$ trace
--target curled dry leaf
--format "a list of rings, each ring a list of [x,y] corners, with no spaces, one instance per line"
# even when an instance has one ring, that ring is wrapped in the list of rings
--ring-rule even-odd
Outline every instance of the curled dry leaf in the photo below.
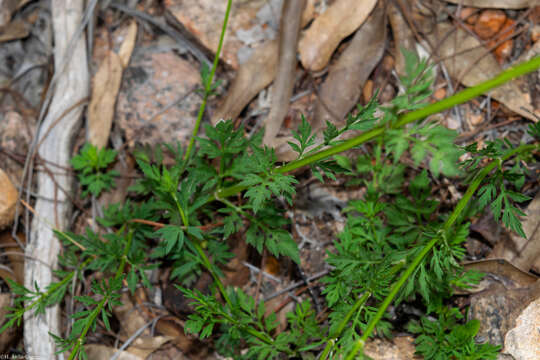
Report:
[[[9,260],[9,268],[13,270],[14,280],[20,284],[24,283],[24,253],[23,251],[12,237],[11,232],[6,230],[0,234],[0,247],[4,250],[8,260]],[[16,234],[20,240],[25,242],[25,237],[23,233]]]
[[[376,5],[377,0],[366,0],[362,1],[352,0],[338,0],[331,5],[324,13],[314,20],[313,24],[305,31],[299,43],[300,57],[303,67],[311,71],[321,71],[328,63],[331,56],[339,44],[343,39],[351,34],[365,21],[370,13]]]
[[[475,293],[488,289],[494,282],[500,282],[507,288],[511,288],[515,289],[527,287],[536,282],[539,278],[532,274],[524,271],[515,266],[511,263],[504,259],[487,259],[477,261],[467,262],[463,264],[466,270],[475,270],[486,274],[482,281],[477,285],[469,289],[461,290],[456,290],[456,293],[464,293],[468,294]]]
[[[15,20],[3,27],[0,27],[0,42],[5,42],[24,38],[28,36],[30,32],[29,26],[24,21],[20,20]]]
[[[92,91],[91,100],[88,110],[88,141],[99,148],[105,147],[107,144],[112,124],[117,96],[120,88],[123,70],[128,64],[136,40],[137,26],[136,22],[132,20],[127,35],[120,49],[119,54],[110,51],[103,61],[92,81]]]
[[[484,8],[507,9],[519,9],[532,7],[540,4],[539,0],[445,0],[448,2],[461,5],[462,6],[469,6],[479,8]]]
[[[444,63],[450,75],[455,79],[459,79],[463,85],[470,87],[492,78],[499,74],[502,70],[499,64],[492,54],[486,50],[475,37],[447,22],[438,24],[435,31],[427,37],[435,44],[439,44],[437,55],[444,59]],[[505,84],[491,91],[490,95],[495,99],[517,114],[536,122],[538,120],[534,115],[535,111],[530,102],[531,97],[530,94],[522,92],[514,80]],[[536,113],[540,114],[540,109],[536,109]]]
[[[17,190],[5,172],[1,168],[0,171],[0,229],[2,229],[9,225],[14,219],[16,203],[18,198],[18,194]]]
[[[248,60],[240,67],[223,103],[216,111],[212,118],[212,123],[215,124],[222,119],[236,119],[242,110],[257,94],[271,83],[275,76],[278,57],[278,41],[272,40],[257,48]]]
[[[314,122],[311,126],[317,130],[323,127],[327,121],[334,123],[342,120],[357,103],[362,92],[364,83],[374,68],[379,62],[384,52],[384,46],[386,39],[386,33],[385,12],[383,6],[378,6],[367,20],[357,31],[349,45],[336,62],[330,68],[328,76],[319,91],[319,100],[316,106]]]

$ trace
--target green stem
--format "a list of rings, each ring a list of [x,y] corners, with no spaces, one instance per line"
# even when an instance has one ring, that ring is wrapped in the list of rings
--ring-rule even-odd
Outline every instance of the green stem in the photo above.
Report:
[[[211,89],[213,81],[214,76],[218,65],[220,55],[223,44],[227,26],[231,7],[232,3],[232,0],[228,0],[223,23],[217,50],[215,55],[213,64],[210,75],[206,84],[203,84],[204,88],[204,93],[203,98],[198,114],[196,121],[186,152],[184,155],[184,160],[188,160],[192,150],[196,136],[197,136],[202,119],[208,99],[211,94]]]
[[[366,291],[356,302],[351,308],[346,315],[344,319],[343,319],[334,333],[329,335],[329,339],[319,359],[322,360],[326,360],[330,352],[333,348],[336,342],[341,335],[343,331],[352,317],[365,303],[371,295],[372,292]]]
[[[352,360],[358,352],[362,351],[365,343],[367,339],[371,334],[377,324],[383,316],[387,309],[398,293],[401,288],[416,269],[424,258],[442,237],[436,235],[422,250],[413,260],[409,266],[402,274],[396,283],[392,287],[389,293],[378,308],[377,312],[371,320],[360,339],[355,344],[353,349],[346,358],[346,360]],[[484,179],[498,164],[521,152],[529,151],[537,147],[535,145],[522,145],[509,152],[502,158],[493,160],[485,167],[481,170],[473,180],[466,192],[460,200],[443,226],[444,233],[449,230],[457,220]]]
[[[398,128],[410,123],[424,118],[430,115],[452,108],[452,107],[466,102],[475,97],[486,93],[490,90],[507,82],[515,78],[533,71],[540,67],[540,55],[528,61],[507,69],[492,79],[486,81],[473,87],[468,88],[457,93],[452,96],[418,110],[401,115],[393,128]],[[383,134],[385,129],[382,125],[332,147],[323,150],[305,157],[288,163],[274,170],[278,173],[286,173],[316,162],[358,146]],[[224,189],[220,189],[217,194],[221,198],[232,196],[246,189],[246,187],[235,185]],[[208,202],[216,200],[214,196],[209,196]]]
[[[225,290],[225,288],[219,277],[214,270],[212,265],[208,257],[204,251],[199,241],[188,235],[191,242],[197,253],[201,259],[205,268],[209,271],[225,301],[232,307],[232,304],[228,295]],[[184,212],[176,194],[177,193],[171,192],[171,195],[175,201],[177,207],[181,217],[183,224],[186,229],[189,227],[188,219]]]
[[[73,360],[78,355],[81,348],[84,342],[86,335],[97,317],[101,312],[110,299],[111,295],[109,293],[100,301],[90,315],[86,324],[78,338],[77,337],[76,343],[70,355],[68,360]],[[112,281],[113,282],[117,281],[123,273],[128,258],[128,254],[132,244],[133,236],[133,232],[134,231],[130,230],[127,238],[128,240],[123,252],[121,259],[120,265]]]

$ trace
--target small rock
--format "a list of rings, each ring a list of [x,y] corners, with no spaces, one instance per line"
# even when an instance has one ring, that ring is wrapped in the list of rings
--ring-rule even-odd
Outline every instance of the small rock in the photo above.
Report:
[[[116,107],[117,113],[116,125],[124,132],[127,141],[130,147],[136,142],[153,145],[165,142],[174,144],[177,140],[183,143],[190,138],[200,103],[200,97],[193,91],[199,86],[200,80],[198,69],[171,52],[163,53],[151,53],[146,49],[140,48],[135,50],[130,66],[124,71],[123,80]]]
[[[504,24],[507,18],[505,12],[501,10],[484,10],[480,15],[474,26],[474,30],[477,35],[484,40],[489,38],[493,36],[499,32]]]
[[[535,360],[540,359],[540,297],[526,307],[516,320],[516,326],[507,332],[505,339],[505,346],[502,353],[512,355],[515,360]]]
[[[387,340],[377,339],[370,340],[366,343],[364,351],[366,355],[375,360],[404,360],[419,359],[421,358],[414,355],[415,352],[414,339],[410,336],[395,337],[392,341]]]
[[[18,196],[18,193],[15,187],[4,171],[0,168],[0,189],[2,189],[0,192],[0,229],[6,228],[9,224],[13,222],[15,213],[15,209]]]

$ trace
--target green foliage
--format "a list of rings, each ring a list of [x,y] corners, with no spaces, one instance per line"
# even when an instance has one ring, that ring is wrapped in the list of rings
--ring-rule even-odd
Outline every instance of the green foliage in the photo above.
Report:
[[[183,295],[192,301],[193,311],[186,322],[185,330],[198,335],[202,339],[213,338],[219,354],[236,359],[317,358],[353,358],[374,329],[379,336],[391,336],[392,320],[384,311],[392,301],[397,305],[415,299],[439,319],[434,321],[426,317],[409,325],[409,330],[417,335],[417,351],[427,359],[494,359],[499,348],[473,342],[479,326],[477,321],[462,323],[459,311],[441,306],[457,288],[465,288],[479,281],[481,274],[465,271],[461,263],[465,255],[464,244],[468,236],[470,214],[489,207],[496,219],[523,236],[519,217],[525,215],[516,204],[530,199],[520,192],[528,169],[524,165],[537,145],[515,146],[508,141],[488,142],[482,150],[474,144],[464,148],[454,146],[455,133],[427,119],[404,127],[403,114],[422,108],[431,93],[432,77],[428,62],[404,51],[407,75],[401,79],[403,90],[387,107],[378,104],[375,96],[364,106],[359,106],[339,128],[328,121],[320,139],[304,118],[289,144],[299,157],[291,163],[279,167],[274,150],[262,145],[262,132],[247,138],[241,125],[237,129],[231,120],[204,126],[205,136],[196,136],[205,102],[217,87],[211,82],[216,68],[202,67],[204,99],[194,133],[185,151],[180,144],[137,149],[135,157],[142,176],[130,190],[134,199],[103,209],[104,218],[98,218],[99,231],[87,229],[83,234],[54,231],[64,246],[56,281],[42,289],[35,285],[31,290],[12,282],[8,283],[17,297],[0,332],[20,322],[26,312],[43,313],[48,306],[60,303],[76,282],[86,283],[84,276],[96,274],[91,286],[81,286],[82,294],[72,295],[78,311],[70,315],[74,324],[66,335],[52,334],[60,352],[71,351],[70,358],[85,358],[84,344],[88,333],[102,325],[110,331],[112,309],[118,305],[124,281],[132,295],[139,285],[152,287],[146,273],[162,264],[171,265],[170,280],[180,282]],[[279,330],[276,314],[267,314],[266,305],[239,289],[224,286],[222,268],[233,256],[229,250],[231,241],[244,241],[260,253],[267,249],[270,254],[302,264],[285,209],[293,204],[298,180],[285,172],[309,164],[313,175],[321,181],[348,175],[350,185],[360,185],[366,188],[365,198],[351,201],[344,211],[348,219],[327,258],[331,271],[322,281],[328,311],[326,317],[319,318],[309,301],[303,300],[288,314],[286,327]],[[84,187],[83,196],[99,194],[114,185],[115,172],[107,171],[116,156],[116,152],[85,145],[72,162]],[[438,202],[433,184],[441,175],[455,178],[464,175],[470,189],[452,212]],[[362,131],[371,142],[357,159],[335,154],[346,149],[342,135],[351,131]],[[208,272],[215,281],[206,294],[190,287],[203,272]],[[540,137],[540,126],[531,125],[528,133],[533,137]],[[243,195],[233,200],[226,197],[239,192]],[[465,154],[469,159],[460,164],[458,159]],[[480,185],[476,198],[471,197]]]
[[[480,327],[480,322],[477,320],[472,320],[463,324],[459,324],[458,320],[464,318],[457,308],[442,308],[438,313],[438,319],[432,320],[427,317],[422,317],[420,321],[413,321],[408,324],[408,330],[417,335],[415,342],[417,353],[423,356],[427,360],[440,360],[453,359],[476,360],[485,360],[496,359],[501,346],[495,346],[488,343],[480,344],[476,343],[474,339]]]
[[[106,191],[115,186],[114,177],[119,175],[118,171],[112,170],[107,171],[107,168],[114,162],[117,152],[110,149],[97,149],[94,145],[87,143],[82,147],[80,154],[75,156],[71,159],[71,163],[74,169],[78,172],[77,176],[81,185],[85,187],[81,195],[85,197],[90,194],[96,197],[100,195],[102,191]]]
[[[278,325],[275,313],[265,317],[266,310],[264,302],[255,303],[254,299],[239,289],[227,288],[227,292],[230,302],[224,305],[218,302],[214,295],[204,295],[200,291],[181,288],[180,289],[186,297],[193,300],[194,314],[189,315],[185,328],[188,332],[198,334],[201,339],[208,337],[219,327],[222,333],[218,343],[218,350],[222,355],[239,359],[276,359],[282,352],[290,356],[308,351],[320,345],[320,341],[315,343],[313,339],[323,339],[323,334],[315,318],[315,313],[308,302],[303,302],[297,305],[295,311],[287,314],[290,330],[279,333],[276,337],[272,336]],[[249,351],[241,356],[238,345],[249,345]]]

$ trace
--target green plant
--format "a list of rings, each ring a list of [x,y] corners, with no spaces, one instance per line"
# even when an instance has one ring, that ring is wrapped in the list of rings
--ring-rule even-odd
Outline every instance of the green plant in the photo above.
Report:
[[[137,195],[137,202],[109,206],[97,223],[111,231],[103,235],[88,229],[85,235],[56,232],[65,246],[58,279],[44,290],[10,284],[19,297],[2,330],[20,321],[25,311],[43,312],[46,307],[60,302],[71,290],[71,282],[81,280],[85,271],[99,272],[111,280],[94,282],[82,295],[73,298],[85,309],[73,314],[74,324],[67,335],[52,334],[59,345],[59,352],[70,351],[70,358],[85,358],[84,343],[89,331],[96,329],[98,316],[108,329],[113,307],[119,304],[119,293],[124,279],[133,294],[138,283],[151,288],[145,272],[165,262],[172,265],[171,280],[177,280],[184,295],[193,301],[194,312],[186,321],[186,330],[204,337],[217,336],[216,349],[224,355],[239,359],[270,359],[285,356],[307,359],[354,358],[360,355],[366,340],[374,333],[389,336],[392,324],[385,316],[388,306],[417,298],[439,321],[423,320],[409,329],[420,334],[418,351],[427,357],[443,356],[452,344],[463,343],[470,359],[493,356],[495,349],[487,345],[475,345],[476,321],[459,325],[457,312],[442,305],[451,296],[454,287],[466,287],[480,279],[479,273],[466,272],[459,263],[465,253],[462,245],[468,234],[467,218],[487,205],[505,225],[518,233],[523,233],[518,217],[522,214],[514,203],[528,199],[519,192],[526,169],[522,165],[538,147],[538,142],[516,146],[507,142],[494,141],[481,150],[474,146],[460,148],[454,145],[455,133],[427,119],[428,115],[451,107],[540,66],[540,57],[505,72],[496,78],[431,105],[425,104],[432,81],[429,66],[409,53],[405,53],[408,75],[402,79],[405,91],[384,108],[373,100],[349,116],[344,127],[338,128],[329,122],[320,142],[305,119],[293,134],[296,141],[290,145],[299,155],[294,161],[277,167],[274,151],[261,145],[262,132],[246,139],[242,126],[236,129],[231,121],[223,121],[214,126],[204,125],[206,137],[197,137],[206,101],[215,89],[213,80],[219,51],[212,70],[202,69],[204,100],[188,147],[167,145],[137,151],[135,156],[143,177],[130,190]],[[286,204],[293,205],[297,180],[288,172],[308,165],[321,182],[326,177],[351,176],[368,190],[364,199],[351,202],[345,211],[348,221],[327,258],[333,270],[323,281],[329,312],[327,321],[320,322],[308,301],[297,304],[295,311],[287,315],[288,329],[278,333],[275,315],[266,316],[265,302],[258,302],[241,290],[224,286],[221,266],[232,257],[226,240],[237,232],[256,249],[300,263],[299,251],[288,229],[290,223],[283,215]],[[104,171],[114,159],[114,153],[85,146],[73,164],[88,192],[96,196],[113,181]],[[468,188],[455,208],[448,213],[432,192],[431,181],[440,176],[462,176]],[[214,281],[209,294],[189,288],[202,271],[209,272]],[[338,154],[369,142],[371,151],[354,160]],[[353,130],[362,130],[361,135],[342,142],[340,135]],[[405,153],[410,153],[415,165],[408,168],[400,162]],[[440,350],[435,355],[423,350],[435,343]],[[164,151],[174,159],[174,165],[164,165]],[[231,3],[229,0],[219,49],[222,42]],[[540,126],[533,125],[530,134],[539,137]],[[91,189],[90,178],[102,183]],[[465,154],[471,158],[460,164],[459,157]],[[377,108],[384,116],[375,116]]]
[[[440,360],[453,359],[476,360],[496,360],[500,346],[494,346],[488,343],[482,344],[477,344],[474,339],[480,328],[480,322],[475,319],[463,324],[458,324],[457,320],[462,319],[463,315],[455,308],[449,308],[443,307],[438,312],[438,319],[430,319],[427,317],[422,317],[420,321],[414,321],[408,324],[408,330],[412,333],[419,334],[415,340],[417,353],[422,355],[427,360]]]
[[[70,160],[73,167],[77,172],[77,176],[81,185],[85,187],[81,195],[85,197],[90,194],[96,197],[100,195],[103,190],[107,191],[114,186],[114,177],[119,175],[118,171],[112,170],[107,171],[108,166],[115,161],[116,151],[109,149],[97,149],[94,145],[87,143],[82,147],[80,154],[75,156]]]

